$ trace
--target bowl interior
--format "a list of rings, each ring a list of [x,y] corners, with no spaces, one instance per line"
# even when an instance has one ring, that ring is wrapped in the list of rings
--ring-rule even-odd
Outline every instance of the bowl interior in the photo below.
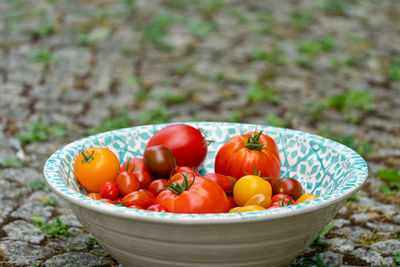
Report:
[[[230,138],[234,136],[256,130],[261,131],[273,138],[279,149],[281,161],[281,177],[292,177],[300,181],[305,193],[311,193],[322,197],[315,200],[275,210],[298,209],[308,205],[314,205],[353,193],[361,187],[367,176],[367,168],[365,162],[357,153],[343,145],[322,137],[294,130],[259,125],[232,123],[197,122],[188,124],[206,131],[207,138],[215,141],[208,146],[208,154],[200,169],[200,173],[214,172],[214,160],[219,148]],[[72,198],[91,204],[95,202],[81,194],[87,193],[85,189],[80,186],[74,175],[74,162],[79,153],[88,148],[95,147],[106,147],[113,151],[122,162],[131,157],[142,157],[146,143],[153,134],[169,124],[159,124],[134,127],[112,131],[88,137],[74,142],[61,149],[51,156],[44,168],[45,175],[50,186],[62,195],[67,195]],[[103,203],[95,205],[107,205]]]

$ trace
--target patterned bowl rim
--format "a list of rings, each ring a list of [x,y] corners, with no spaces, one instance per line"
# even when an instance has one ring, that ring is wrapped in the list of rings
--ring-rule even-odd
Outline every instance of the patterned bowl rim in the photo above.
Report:
[[[207,122],[178,122],[137,126],[101,133],[80,139],[66,145],[55,152],[49,157],[44,166],[43,172],[47,183],[52,191],[71,204],[97,212],[122,218],[158,222],[183,224],[226,223],[233,222],[250,221],[267,220],[307,213],[333,205],[348,198],[360,189],[367,180],[368,170],[367,164],[364,160],[358,153],[342,144],[326,138],[297,130],[268,126],[244,123],[216,122]],[[313,142],[326,146],[343,154],[350,164],[350,175],[343,189],[339,190],[337,189],[316,199],[302,203],[281,208],[242,213],[187,214],[168,213],[126,208],[105,203],[90,198],[68,187],[63,180],[59,172],[60,163],[66,150],[76,149],[80,149],[83,143],[91,140],[111,135],[128,130],[132,130],[143,127],[153,127],[157,126],[162,127],[177,123],[182,123],[194,126],[209,125],[214,123],[220,126],[242,127],[240,126],[271,129],[277,132],[288,133],[303,137],[306,139],[313,139]]]

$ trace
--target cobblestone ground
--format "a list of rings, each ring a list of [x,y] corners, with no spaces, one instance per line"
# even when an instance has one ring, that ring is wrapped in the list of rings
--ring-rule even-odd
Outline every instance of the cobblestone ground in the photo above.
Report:
[[[334,139],[351,147],[363,155],[370,168],[369,180],[360,192],[351,198],[320,237],[289,266],[398,266],[400,261],[400,137],[400,6],[397,0],[376,1],[311,0],[305,1],[187,1],[183,0],[147,1],[72,1],[50,0],[25,1],[0,0],[0,261],[3,266],[102,266],[117,265],[116,261],[104,251],[76,219],[65,203],[50,192],[43,181],[42,166],[52,152],[75,139],[94,133],[134,125],[172,121],[240,121],[292,128],[314,133]]]

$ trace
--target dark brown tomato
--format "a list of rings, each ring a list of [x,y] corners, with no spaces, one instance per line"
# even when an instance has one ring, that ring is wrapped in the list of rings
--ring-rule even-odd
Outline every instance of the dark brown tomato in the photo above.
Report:
[[[302,195],[303,191],[303,189],[300,183],[296,179],[288,177],[283,177],[285,178],[281,178],[276,182],[275,183],[272,188],[273,190],[273,194],[286,194],[290,196],[296,200]]]
[[[156,178],[170,177],[176,167],[176,163],[174,155],[170,149],[165,146],[161,145],[155,145],[157,146],[152,146],[145,149],[143,158],[144,164],[147,169],[150,173],[152,175]]]

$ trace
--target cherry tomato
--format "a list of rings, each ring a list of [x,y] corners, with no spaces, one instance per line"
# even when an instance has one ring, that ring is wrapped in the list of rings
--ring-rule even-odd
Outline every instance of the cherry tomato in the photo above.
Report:
[[[100,193],[103,198],[107,198],[111,200],[112,200],[116,199],[119,195],[119,193],[118,184],[114,181],[106,181],[101,187],[100,189]]]
[[[98,200],[102,199],[103,197],[98,193],[89,193],[87,196],[93,199]]]
[[[150,211],[163,212],[168,212],[167,208],[159,204],[154,204],[150,206],[146,209]]]
[[[195,168],[199,167],[205,158],[207,153],[207,143],[204,137],[201,132],[197,129],[191,126],[184,124],[174,124],[163,128],[152,136],[147,144],[146,148],[156,145],[163,145],[167,147],[172,151],[174,155],[176,160],[176,164],[180,166],[189,166]]]
[[[80,153],[76,159],[74,167],[75,176],[77,180],[83,187],[92,192],[99,192],[102,184],[107,181],[111,181],[115,179],[120,169],[119,161],[116,155],[111,151],[106,148],[91,148],[87,149]]]
[[[238,179],[244,175],[249,174],[254,174],[266,178],[270,178],[269,183],[273,184],[280,178],[280,160],[277,146],[273,139],[261,132],[250,132],[243,135],[235,136],[230,139],[221,147],[217,153],[215,161],[215,172],[226,175],[232,176]]]
[[[265,210],[265,208],[261,206],[255,205],[247,205],[249,206],[238,207],[234,208],[229,211],[230,213],[239,212],[249,212],[254,211]]]
[[[134,177],[138,180],[140,184],[140,188],[143,189],[148,189],[148,188],[150,184],[153,180],[153,178],[150,173],[144,170],[142,171],[135,171],[134,173]]]
[[[156,204],[160,204],[167,208],[169,212],[182,213],[220,213],[227,212],[231,206],[225,193],[218,184],[210,180],[200,176],[194,177],[186,177],[178,179],[175,183],[171,182],[173,177],[178,176],[181,174],[176,174],[170,179],[170,190],[164,190],[158,195],[155,201]]]
[[[144,208],[146,208],[154,203],[155,198],[153,194],[147,190],[143,189],[139,189],[138,191],[135,191],[128,194],[122,198],[122,202],[126,202],[124,206],[138,205]]]
[[[266,196],[267,195],[262,194],[258,194],[248,199],[244,205],[245,206],[254,205],[261,206],[267,209],[268,208],[271,206],[272,200],[271,198]]]
[[[276,182],[275,183],[272,188],[273,190],[273,194],[277,194],[281,193],[286,194],[292,197],[296,200],[297,199],[302,195],[303,189],[300,183],[296,179],[288,177],[283,177],[285,178],[281,178]]]
[[[109,204],[115,205],[114,201],[111,200],[106,198],[103,198],[98,200]]]
[[[136,177],[131,171],[125,171],[127,170],[123,171],[116,177],[115,181],[117,184],[121,195],[124,196],[130,193],[139,189],[141,185],[139,181]]]
[[[227,196],[228,199],[230,204],[230,209],[231,209],[237,206],[236,202],[235,202],[233,197],[231,196]]]
[[[211,180],[219,184],[226,193],[230,191],[232,188],[233,184],[231,178],[228,177],[228,176],[216,173],[209,173],[203,176],[203,177]]]
[[[158,196],[158,194],[164,189],[162,188],[166,188],[166,185],[169,184],[168,180],[166,179],[156,179],[151,182],[148,188],[148,189],[154,196]]]
[[[175,157],[171,150],[165,146],[160,145],[156,145],[145,148],[143,160],[145,165],[148,170],[154,177],[158,178],[169,177],[174,171],[176,167]]]
[[[129,165],[129,169],[131,172],[140,171],[147,171],[146,167],[145,166],[142,158],[129,158],[128,160],[124,162],[121,166],[121,171],[123,171],[127,169],[127,165]]]
[[[285,194],[276,194],[272,196],[272,200],[273,206],[276,202],[281,207],[296,204],[295,200],[290,196]]]
[[[312,200],[318,198],[320,197],[318,196],[310,194],[312,193],[307,193],[305,194],[304,194],[296,200],[296,203],[300,203]]]
[[[272,189],[270,183],[258,176],[252,175],[247,175],[237,180],[234,186],[233,191],[233,196],[237,204],[241,206],[245,204],[249,199],[258,194],[264,194],[267,198],[271,198],[272,193]]]
[[[200,176],[200,174],[193,168],[185,166],[177,166],[173,173],[173,175],[178,173],[182,173],[181,172],[185,174],[188,173],[190,177],[194,175],[193,174],[196,176]]]

